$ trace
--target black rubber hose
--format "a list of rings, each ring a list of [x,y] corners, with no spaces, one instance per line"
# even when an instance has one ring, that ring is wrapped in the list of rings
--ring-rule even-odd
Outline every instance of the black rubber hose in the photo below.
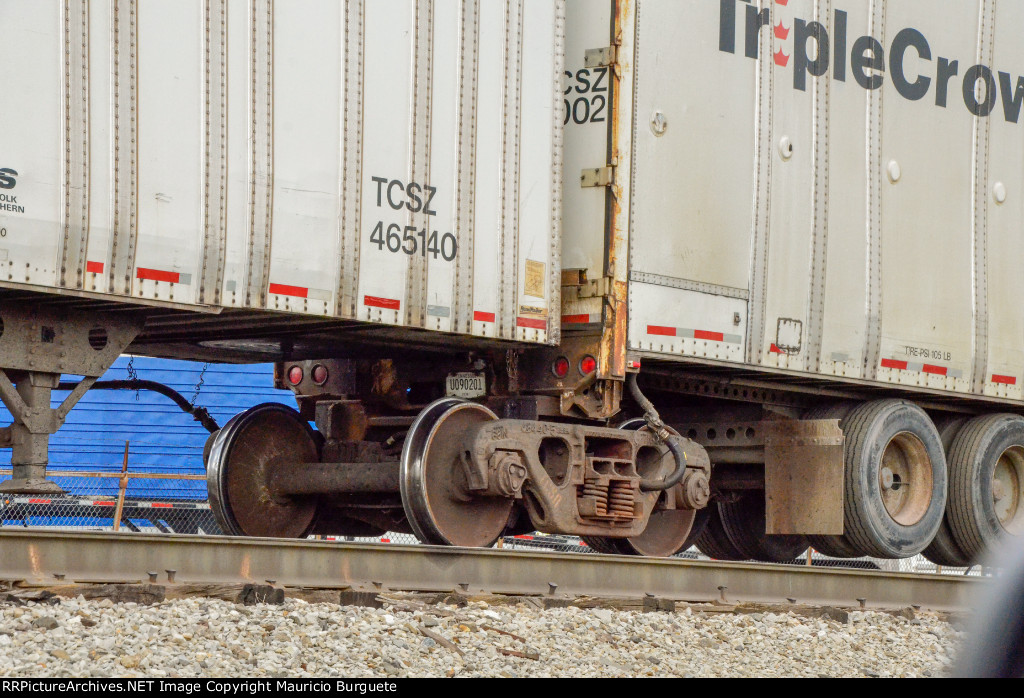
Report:
[[[682,480],[686,469],[686,455],[683,449],[683,441],[680,436],[669,431],[651,401],[642,394],[637,383],[637,374],[630,374],[627,379],[627,387],[632,397],[644,411],[644,418],[651,430],[661,441],[665,443],[672,453],[676,464],[675,470],[664,480],[642,480],[639,486],[641,491],[664,491],[672,488]]]
[[[192,405],[179,393],[166,385],[146,380],[116,380],[112,381],[98,381],[89,390],[145,390],[157,393],[170,399],[183,411],[189,414],[205,428],[210,433],[216,432],[220,427],[205,408]],[[73,390],[78,383],[63,382],[58,385],[58,390],[67,391]]]

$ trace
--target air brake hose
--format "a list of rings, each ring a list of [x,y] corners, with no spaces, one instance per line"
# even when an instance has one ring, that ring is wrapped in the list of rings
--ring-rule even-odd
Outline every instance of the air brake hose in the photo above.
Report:
[[[651,401],[644,396],[637,383],[637,374],[629,374],[627,381],[627,386],[632,397],[644,411],[644,418],[652,432],[666,445],[672,453],[676,464],[675,470],[664,480],[642,480],[639,486],[641,491],[665,491],[677,485],[682,480],[686,470],[687,458],[683,448],[683,441],[680,436],[669,431]]]
[[[192,405],[179,393],[168,386],[153,381],[139,380],[115,380],[111,381],[101,381],[94,383],[90,390],[145,390],[155,392],[169,398],[183,411],[189,414],[205,428],[210,433],[216,432],[219,428],[217,423],[205,408]],[[69,391],[74,389],[78,383],[63,382],[58,385],[58,390]]]

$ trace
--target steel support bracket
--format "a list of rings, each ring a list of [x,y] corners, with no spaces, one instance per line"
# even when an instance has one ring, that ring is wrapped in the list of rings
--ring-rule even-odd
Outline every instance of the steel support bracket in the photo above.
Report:
[[[597,279],[587,281],[579,287],[577,294],[577,299],[596,298],[612,295],[614,288],[614,279],[608,275]]]

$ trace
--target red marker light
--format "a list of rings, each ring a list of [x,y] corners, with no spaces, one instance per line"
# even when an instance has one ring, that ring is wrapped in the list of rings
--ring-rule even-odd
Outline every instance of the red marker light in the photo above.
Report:
[[[559,357],[552,363],[552,373],[558,378],[564,378],[568,375],[570,368],[570,363],[568,359],[564,357]]]
[[[311,371],[311,377],[314,383],[319,386],[323,385],[327,382],[329,375],[328,369],[324,365],[316,364]]]
[[[593,356],[587,355],[581,361],[579,365],[579,370],[581,375],[585,376],[589,375],[597,370],[597,361]]]
[[[297,386],[303,381],[303,371],[301,367],[296,365],[291,367],[288,371],[287,375],[289,381],[292,385]]]

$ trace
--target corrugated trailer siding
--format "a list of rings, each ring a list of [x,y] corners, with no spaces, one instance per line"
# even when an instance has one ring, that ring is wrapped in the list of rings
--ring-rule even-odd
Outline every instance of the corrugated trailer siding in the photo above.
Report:
[[[70,413],[64,427],[51,439],[49,472],[60,485],[73,494],[117,495],[118,482],[116,478],[90,479],[60,477],[60,470],[92,472],[119,472],[121,467],[125,440],[130,442],[129,472],[137,473],[203,474],[202,451],[208,434],[202,426],[164,397],[145,391],[140,392],[138,402],[134,391],[90,391]],[[295,407],[295,400],[290,391],[274,390],[272,365],[239,366],[231,365],[210,365],[206,371],[196,404],[207,408],[221,426],[237,414],[257,404],[273,401]],[[136,358],[132,365],[140,379],[165,383],[191,400],[204,365],[191,362]],[[126,496],[144,499],[206,499],[206,483],[202,481],[167,480],[130,480]],[[124,380],[128,378],[128,357],[121,357],[101,380]],[[0,451],[0,467],[9,467],[11,451]],[[10,423],[10,414],[0,406],[0,423]],[[55,393],[54,407],[67,393]]]
[[[0,200],[0,262],[9,267],[0,284],[72,289],[179,304],[258,308],[537,343],[556,343],[559,335],[562,75],[565,0],[285,0],[114,0],[109,3],[0,0],[0,45],[15,51],[5,65],[5,99],[20,108],[5,113],[0,134],[0,166],[16,173],[10,201]]]
[[[636,32],[628,49],[636,76],[633,199],[631,226],[630,347],[655,356],[689,356],[764,367],[1020,400],[1024,368],[1024,317],[1021,275],[1015,271],[1024,257],[1024,134],[1024,47],[1014,36],[1024,16],[1017,4],[962,0],[943,4],[914,0],[869,3],[815,0],[685,3],[652,0],[635,5]],[[683,42],[665,26],[692,28]],[[668,126],[660,134],[650,125],[657,119]]]

